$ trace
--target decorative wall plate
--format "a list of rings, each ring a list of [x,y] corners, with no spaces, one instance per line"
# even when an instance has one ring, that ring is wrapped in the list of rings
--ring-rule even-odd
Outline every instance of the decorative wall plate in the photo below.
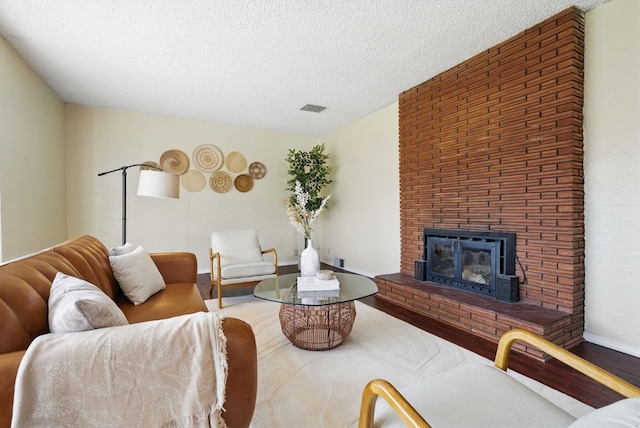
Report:
[[[253,185],[253,179],[247,174],[239,174],[235,179],[234,183],[237,190],[241,192],[247,192],[252,189]]]
[[[264,177],[266,173],[266,167],[260,162],[254,162],[249,165],[249,172],[250,176],[254,179],[260,179]]]
[[[195,148],[192,155],[192,161],[199,170],[209,173],[216,171],[223,165],[223,160],[224,160],[222,151],[214,145],[208,144],[203,144]]]
[[[178,175],[184,174],[188,170],[189,166],[189,159],[187,155],[183,152],[179,150],[168,150],[161,155],[160,162],[160,166],[162,167],[163,171],[172,173]]]
[[[191,169],[184,173],[180,178],[182,186],[188,191],[193,192],[198,192],[204,189],[207,181],[203,173],[195,169]]]
[[[247,166],[247,162],[245,157],[240,153],[235,151],[230,153],[226,157],[226,164],[229,171],[236,173],[240,173],[244,171]]]
[[[147,161],[142,163],[144,164],[139,168],[142,170],[159,170],[161,169],[160,164],[157,163],[153,161]]]
[[[216,192],[220,193],[224,193],[230,190],[232,186],[233,182],[231,176],[227,173],[223,171],[217,171],[210,176],[209,183],[210,187]]]

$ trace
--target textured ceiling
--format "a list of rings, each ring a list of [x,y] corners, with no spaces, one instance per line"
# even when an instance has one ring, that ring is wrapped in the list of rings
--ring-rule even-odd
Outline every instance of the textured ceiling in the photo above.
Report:
[[[573,5],[587,11],[607,0],[239,0],[196,1],[178,0],[0,0],[0,33],[66,102],[100,107],[157,114],[315,136],[321,136],[396,101],[399,93],[522,31]],[[301,110],[307,103],[328,107],[319,114]]]

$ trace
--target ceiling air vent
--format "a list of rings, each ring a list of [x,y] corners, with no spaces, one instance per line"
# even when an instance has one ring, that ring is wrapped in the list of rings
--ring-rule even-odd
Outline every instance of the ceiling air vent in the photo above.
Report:
[[[299,110],[312,112],[316,113],[319,113],[326,109],[326,107],[309,104],[308,104],[303,107]]]

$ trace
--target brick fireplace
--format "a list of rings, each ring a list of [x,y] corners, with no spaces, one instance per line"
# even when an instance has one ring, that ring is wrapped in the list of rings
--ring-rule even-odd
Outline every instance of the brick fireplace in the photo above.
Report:
[[[582,341],[584,314],[583,134],[582,129],[584,38],[584,18],[578,9],[569,9],[399,95],[401,247],[401,273],[375,277],[380,290],[379,297],[496,342],[502,333],[510,328],[521,327],[542,335],[567,349]],[[516,251],[519,262],[515,272],[519,279],[519,302],[507,303],[414,278],[415,261],[422,257],[424,228],[481,231],[512,232],[516,234]],[[521,348],[537,358],[544,358],[537,351]]]

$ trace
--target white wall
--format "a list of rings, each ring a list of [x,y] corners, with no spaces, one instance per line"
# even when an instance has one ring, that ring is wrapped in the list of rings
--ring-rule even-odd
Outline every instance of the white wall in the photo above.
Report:
[[[395,103],[327,135],[322,139],[331,155],[334,182],[331,186],[332,196],[329,209],[318,218],[321,227],[318,242],[321,259],[332,265],[335,257],[343,258],[345,269],[370,276],[400,272],[400,223],[398,102]]]
[[[324,141],[333,168],[330,207],[321,214],[314,224],[314,246],[318,248],[323,261],[332,264],[335,256],[345,258],[345,269],[374,276],[399,270],[399,243],[398,119],[397,102],[390,106],[330,134],[323,139],[166,117],[73,105],[66,106],[66,145],[68,209],[67,225],[69,237],[87,233],[96,236],[108,246],[119,245],[121,240],[121,172],[98,177],[98,173],[145,161],[157,161],[166,150],[177,149],[190,156],[199,144],[215,144],[225,153],[236,151],[243,153],[249,162],[260,161],[268,167],[266,177],[254,181],[254,188],[245,194],[235,190],[222,194],[213,192],[208,186],[201,192],[191,193],[182,188],[179,200],[138,197],[136,193],[139,168],[130,168],[127,175],[127,241],[143,245],[150,251],[188,250],[197,254],[199,272],[209,272],[208,253],[211,231],[244,228],[257,228],[264,248],[276,247],[280,265],[297,264],[296,250],[302,251],[303,239],[288,222],[284,201],[289,193],[285,191],[288,165],[285,160],[289,149],[307,150]]]
[[[46,84],[1,37],[0,39],[0,256],[0,260],[8,260],[41,249],[66,239],[66,226],[64,142],[63,121],[64,105]]]
[[[586,15],[585,86],[585,170],[586,278],[585,339],[589,341],[640,357],[640,90],[640,3],[636,0],[614,0],[595,9]]]
[[[149,251],[190,251],[197,255],[199,272],[209,272],[208,252],[210,235],[213,231],[246,228],[257,228],[263,248],[276,247],[281,265],[297,263],[295,249],[301,250],[302,238],[288,222],[284,201],[289,193],[285,192],[288,165],[285,160],[289,148],[309,150],[317,142],[315,138],[166,117],[72,105],[67,105],[66,112],[67,175],[68,209],[67,225],[69,237],[87,233],[98,237],[108,247],[121,244],[121,190],[122,176],[120,172],[98,177],[98,173],[127,165],[150,161],[158,162],[165,151],[175,149],[183,151],[190,159],[194,149],[201,144],[214,144],[226,154],[232,151],[241,152],[249,162],[260,161],[268,168],[265,177],[254,181],[254,188],[245,194],[233,189],[226,193],[216,193],[208,186],[200,192],[188,192],[182,186],[180,199],[161,199],[136,196],[139,168],[129,168],[127,175],[127,241],[145,246]]]

